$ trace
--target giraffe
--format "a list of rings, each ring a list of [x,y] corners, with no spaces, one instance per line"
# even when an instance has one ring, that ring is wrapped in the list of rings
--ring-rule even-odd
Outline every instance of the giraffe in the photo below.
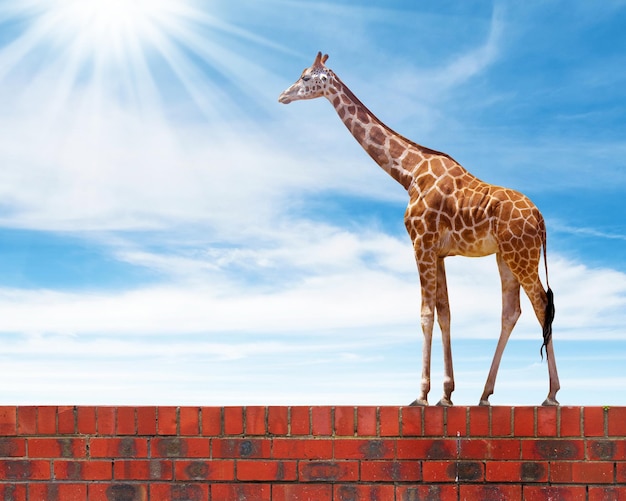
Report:
[[[501,280],[502,300],[501,332],[479,405],[489,405],[504,348],[520,315],[520,287],[527,293],[543,332],[542,356],[545,347],[549,376],[549,393],[543,405],[559,405],[555,395],[560,388],[552,340],[552,323],[554,316],[553,294],[548,284],[545,291],[539,277],[539,265],[542,249],[547,283],[548,279],[545,222],[539,210],[525,195],[513,190],[485,183],[471,174],[447,154],[424,147],[400,135],[381,122],[325,64],[329,57],[319,52],[311,67],[304,70],[299,79],[279,96],[279,102],[287,104],[293,101],[323,97],[328,99],[349,131],[376,163],[407,190],[409,200],[404,219],[414,250],[421,286],[421,326],[423,334],[421,386],[419,396],[411,405],[428,405],[427,397],[430,389],[431,348],[435,314],[442,334],[444,369],[443,396],[437,405],[452,406],[451,394],[455,388],[450,335],[450,315],[444,257],[457,255],[478,257],[495,254]]]

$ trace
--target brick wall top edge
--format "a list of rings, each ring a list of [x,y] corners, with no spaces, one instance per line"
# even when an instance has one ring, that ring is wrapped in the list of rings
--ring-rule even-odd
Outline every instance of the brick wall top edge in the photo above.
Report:
[[[537,438],[626,437],[626,407],[583,407],[569,406],[555,407],[507,406],[480,407],[476,406],[435,407],[377,406],[230,406],[224,407],[176,406],[0,406],[0,437],[13,436],[93,435],[98,436],[240,436],[379,437],[496,437]]]

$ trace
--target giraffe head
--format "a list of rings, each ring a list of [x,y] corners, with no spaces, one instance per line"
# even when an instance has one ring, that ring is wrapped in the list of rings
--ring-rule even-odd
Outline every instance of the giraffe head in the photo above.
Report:
[[[319,51],[311,67],[305,69],[299,79],[279,96],[279,102],[286,104],[296,100],[311,99],[323,96],[328,86],[331,72],[324,64],[328,58],[328,55],[323,55]]]

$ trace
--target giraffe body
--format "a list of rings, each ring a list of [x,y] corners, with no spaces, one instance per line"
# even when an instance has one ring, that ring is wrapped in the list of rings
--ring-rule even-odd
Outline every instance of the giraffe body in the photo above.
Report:
[[[296,100],[326,97],[335,108],[340,118],[368,155],[408,191],[409,201],[405,214],[405,224],[413,245],[421,284],[421,324],[424,337],[423,344],[422,377],[420,393],[414,404],[428,405],[427,396],[430,389],[430,368],[432,337],[435,315],[441,329],[444,352],[444,390],[440,405],[452,405],[451,396],[454,384],[450,336],[450,313],[444,262],[444,257],[456,255],[479,257],[495,253],[502,284],[502,326],[499,340],[480,403],[489,406],[488,398],[492,394],[501,357],[511,332],[520,315],[520,287],[524,289],[543,328],[549,375],[549,393],[543,405],[557,405],[556,392],[560,389],[551,336],[551,325],[554,312],[551,289],[544,290],[539,277],[539,266],[542,250],[545,258],[546,232],[544,220],[536,206],[525,196],[517,191],[488,184],[475,177],[448,155],[422,146],[398,134],[381,122],[325,64],[327,57],[318,54],[312,66],[304,70],[299,80],[280,95],[279,101],[286,104]]]

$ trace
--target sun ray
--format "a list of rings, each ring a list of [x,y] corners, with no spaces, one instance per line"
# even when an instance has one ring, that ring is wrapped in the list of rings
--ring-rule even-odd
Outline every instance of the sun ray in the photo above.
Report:
[[[74,109],[73,120],[86,120],[93,124],[106,119],[111,104],[146,121],[167,121],[184,116],[188,120],[201,120],[219,123],[222,129],[256,111],[269,112],[274,96],[268,96],[267,104],[249,84],[250,80],[279,81],[278,77],[258,63],[255,54],[244,54],[236,47],[253,44],[255,51],[266,50],[282,53],[293,53],[293,49],[283,46],[229,22],[214,13],[211,5],[195,0],[24,0],[8,8],[0,5],[0,28],[9,27],[0,38],[0,83],[16,88],[15,101],[29,107],[36,101],[42,115],[41,122],[54,127],[56,118],[68,109]]]

